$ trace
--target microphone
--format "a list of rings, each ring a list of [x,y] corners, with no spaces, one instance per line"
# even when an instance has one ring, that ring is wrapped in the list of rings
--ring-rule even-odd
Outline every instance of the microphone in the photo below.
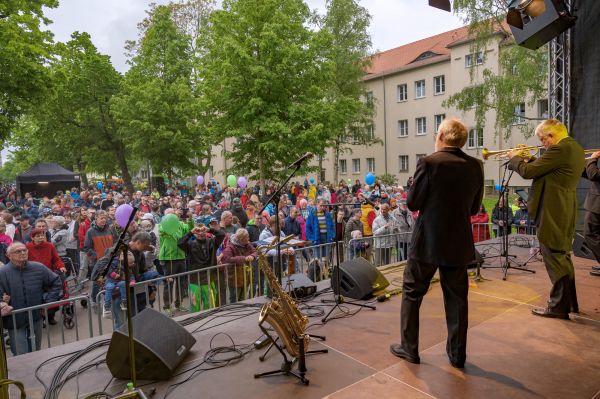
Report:
[[[307,152],[288,166],[288,168],[297,167],[298,167],[306,160],[313,157],[314,155],[313,153],[309,152]]]
[[[376,299],[379,302],[383,302],[389,300],[392,296],[400,294],[402,291],[402,289],[396,289],[391,291],[390,291],[378,296]]]

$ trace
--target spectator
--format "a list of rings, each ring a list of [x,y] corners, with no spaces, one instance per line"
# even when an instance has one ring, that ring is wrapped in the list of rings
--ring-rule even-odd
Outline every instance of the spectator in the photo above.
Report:
[[[395,245],[396,241],[396,237],[391,235],[399,232],[398,223],[394,216],[390,212],[390,207],[388,203],[381,205],[381,214],[374,219],[373,224],[373,232],[375,237],[374,241],[375,253],[375,265],[378,266],[389,264],[391,261],[391,250]]]
[[[127,299],[124,266],[123,260],[124,258],[121,252],[119,261],[114,261],[109,267],[104,286],[105,291],[104,298],[103,316],[108,319],[112,312],[112,302],[113,292],[118,289],[120,300],[120,309],[125,311],[127,308]],[[135,274],[134,270],[135,266],[135,259],[131,251],[127,251],[128,260],[127,261],[128,266],[131,270],[129,274],[130,286],[135,285]]]
[[[513,221],[513,213],[510,207],[505,205],[504,197],[501,197],[494,208],[492,214],[492,222],[495,226],[494,233],[495,237],[507,235],[511,233],[511,228]]]
[[[519,199],[518,204],[519,209],[515,213],[513,219],[513,223],[517,228],[517,234],[534,234],[533,228],[528,211],[527,205],[523,201]]]
[[[30,218],[25,215],[23,215],[19,221],[19,225],[16,229],[14,241],[25,242],[30,238],[30,233],[33,228]]]
[[[240,226],[245,228],[248,221],[248,217],[245,210],[243,208],[241,202],[239,198],[235,198],[232,200],[232,204],[231,213],[238,218]]]
[[[350,218],[346,224],[344,234],[344,240],[347,245],[352,238],[352,232],[357,230],[361,232],[361,238],[364,231],[363,224],[361,220],[361,209],[353,209]]]
[[[51,242],[55,247],[60,257],[66,257],[67,253],[66,248],[67,248],[68,234],[68,225],[66,225],[66,219],[62,216],[54,216],[51,220],[51,228],[50,232],[51,236]]]
[[[11,237],[9,237],[6,233],[6,225],[4,221],[0,219],[0,244],[4,245],[5,249],[6,248],[11,245],[13,241]]]
[[[7,252],[10,262],[6,265],[0,268],[0,296],[3,302],[14,310],[40,305],[44,303],[56,301],[60,298],[62,291],[62,285],[61,280],[58,276],[43,265],[37,262],[28,261],[28,251],[25,245],[18,241],[10,245]],[[42,332],[42,314],[38,311],[31,312],[32,324],[29,324],[29,313],[21,313],[14,316],[14,322],[12,316],[3,317],[3,326],[9,330],[11,352],[14,356],[38,350],[41,348]],[[31,336],[35,336],[35,347],[31,347]]]
[[[333,242],[335,235],[335,228],[333,218],[331,214],[327,209],[327,205],[325,201],[321,200],[316,211],[310,212],[310,213],[306,222],[306,236],[307,240],[312,241],[313,245],[322,245],[322,247],[316,249],[316,257],[320,258],[325,257],[327,263],[330,263],[330,250],[329,243]]]
[[[223,211],[221,214],[220,218],[221,222],[221,227],[225,232],[225,233],[229,235],[234,234],[239,229],[238,225],[233,224],[233,214],[229,211]]]
[[[490,239],[490,235],[488,223],[489,221],[489,216],[487,212],[483,203],[482,203],[477,214],[471,216],[471,221],[474,243]]]
[[[408,259],[408,254],[409,245],[412,235],[412,231],[414,224],[414,220],[411,213],[407,207],[406,200],[400,200],[400,204],[398,208],[394,210],[392,214],[396,219],[399,231],[398,242],[398,260],[402,261]]]
[[[256,250],[249,240],[249,236],[246,229],[240,228],[226,240],[227,242],[223,251],[222,264],[234,264],[228,271],[227,276],[230,298],[230,303],[245,299],[244,284],[248,279],[246,274],[245,265],[249,264],[257,258]]]

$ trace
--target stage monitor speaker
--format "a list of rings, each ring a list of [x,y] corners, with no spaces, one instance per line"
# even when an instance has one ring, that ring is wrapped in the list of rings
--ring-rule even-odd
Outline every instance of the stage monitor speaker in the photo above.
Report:
[[[593,252],[589,247],[586,242],[582,234],[576,232],[575,238],[573,242],[573,251],[574,255],[578,257],[585,258],[593,260],[596,260],[595,256]]]
[[[518,22],[516,26],[512,24],[510,17],[507,17],[511,31],[517,44],[530,49],[537,49],[574,25],[576,18],[571,15],[563,0],[543,0],[544,5],[542,13],[534,17],[526,15],[527,9],[523,12],[518,12],[518,5],[523,4],[523,0],[513,0],[509,5],[509,12],[516,16]]]
[[[389,284],[388,280],[384,277],[382,273],[366,259],[360,257],[355,259],[349,260],[341,263],[339,268],[340,270],[340,287],[339,293],[344,296],[355,299],[364,299],[372,296],[373,292],[379,290],[386,288]],[[338,270],[334,266],[331,278],[331,284],[335,294],[338,294],[337,286],[337,276]]]
[[[132,320],[134,331],[136,377],[140,380],[165,380],[170,378],[176,368],[184,358],[197,340],[183,327],[172,319],[152,309],[147,308],[136,315]],[[106,358],[106,363],[113,377],[120,379],[131,379],[128,340],[128,333],[127,322],[122,327],[113,332]]]

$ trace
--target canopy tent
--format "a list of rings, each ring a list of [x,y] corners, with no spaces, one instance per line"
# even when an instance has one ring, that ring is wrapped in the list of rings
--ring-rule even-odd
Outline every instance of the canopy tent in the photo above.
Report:
[[[80,188],[80,175],[66,169],[55,163],[40,163],[35,165],[25,172],[17,176],[16,180],[18,196],[29,191],[34,197],[49,196],[54,196],[58,190],[64,191],[69,190],[74,187]]]

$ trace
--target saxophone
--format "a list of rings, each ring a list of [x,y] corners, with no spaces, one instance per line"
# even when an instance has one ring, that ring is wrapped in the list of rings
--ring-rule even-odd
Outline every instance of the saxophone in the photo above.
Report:
[[[259,267],[267,278],[272,291],[272,302],[263,304],[259,317],[259,326],[266,322],[274,329],[281,340],[290,356],[295,358],[299,356],[300,352],[300,344],[303,343],[304,353],[308,347],[309,339],[309,335],[304,333],[306,327],[308,323],[308,318],[298,308],[294,299],[290,297],[280,285],[269,264],[266,254],[277,245],[276,240],[271,244],[257,247]],[[289,236],[282,240],[282,243],[290,240],[294,236]]]

